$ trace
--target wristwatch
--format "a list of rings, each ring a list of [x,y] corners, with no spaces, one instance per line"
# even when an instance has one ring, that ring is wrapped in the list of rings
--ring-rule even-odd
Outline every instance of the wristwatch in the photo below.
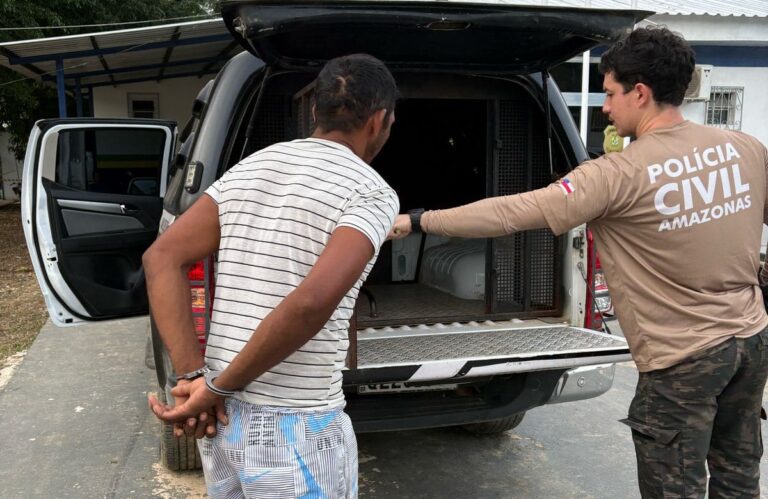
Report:
[[[411,222],[411,232],[421,232],[421,217],[425,210],[424,208],[420,208],[407,211]]]
[[[177,380],[182,380],[191,381],[203,376],[212,371],[208,366],[204,366],[194,371],[178,376]]]

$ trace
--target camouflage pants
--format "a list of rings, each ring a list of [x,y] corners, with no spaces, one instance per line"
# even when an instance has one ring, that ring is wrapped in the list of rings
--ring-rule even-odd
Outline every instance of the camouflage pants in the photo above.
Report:
[[[631,427],[637,458],[639,487],[643,498],[703,498],[707,490],[707,466],[709,470],[709,498],[759,498],[759,464],[763,451],[761,431],[761,412],[762,396],[768,373],[768,329],[756,335],[743,339],[732,338],[721,344],[695,355],[683,362],[670,368],[640,374],[635,396],[630,406],[628,418],[621,421]]]

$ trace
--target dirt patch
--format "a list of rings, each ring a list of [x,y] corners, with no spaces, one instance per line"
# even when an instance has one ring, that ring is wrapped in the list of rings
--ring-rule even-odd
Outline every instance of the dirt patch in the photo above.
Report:
[[[27,351],[23,351],[7,357],[3,362],[0,362],[0,391],[8,384],[16,369],[21,363]]]
[[[43,299],[37,284],[24,239],[19,204],[14,204],[0,208],[0,367],[3,367],[4,359],[15,353],[26,349],[33,341],[46,319],[47,315]]]
[[[152,492],[152,496],[167,499],[178,497],[184,497],[188,499],[202,499],[208,497],[202,472],[197,471],[183,472],[178,473],[169,471],[160,464],[156,463],[152,466],[155,473],[154,482],[156,486]]]

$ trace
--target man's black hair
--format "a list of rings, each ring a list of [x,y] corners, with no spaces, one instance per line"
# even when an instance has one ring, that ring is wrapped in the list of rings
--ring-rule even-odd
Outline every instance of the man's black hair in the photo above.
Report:
[[[315,87],[315,117],[317,127],[324,132],[335,131],[349,132],[362,127],[371,116],[381,109],[386,109],[385,124],[387,124],[389,116],[394,110],[396,101],[399,96],[394,78],[384,63],[372,56],[365,54],[354,54],[331,59],[317,76]]]
[[[637,29],[622,38],[616,43],[602,56],[599,69],[602,74],[612,73],[614,79],[623,86],[625,91],[629,91],[638,83],[642,83],[652,88],[654,100],[658,103],[678,106],[682,104],[685,92],[691,80],[695,65],[695,55],[689,44],[680,36],[663,27],[646,27]]]

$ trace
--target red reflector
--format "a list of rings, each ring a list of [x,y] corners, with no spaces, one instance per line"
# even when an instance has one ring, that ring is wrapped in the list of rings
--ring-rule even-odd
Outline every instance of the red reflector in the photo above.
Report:
[[[193,318],[195,330],[199,338],[202,334],[202,340],[205,341],[205,316],[194,316]]]
[[[204,265],[204,261],[199,261],[194,264],[188,271],[188,279],[191,281],[203,281],[205,277]]]
[[[209,256],[206,260],[202,260],[197,262],[190,267],[187,274],[190,286],[191,306],[194,327],[200,346],[200,350],[204,355],[206,342],[208,325],[208,321],[212,312],[214,284],[213,280],[213,258]]]
[[[602,314],[597,308],[595,301],[595,293],[599,291],[607,293],[608,289],[601,266],[598,254],[594,244],[592,233],[588,229],[587,234],[587,285],[591,290],[588,289],[586,299],[585,327],[590,329],[599,330],[603,330]]]

